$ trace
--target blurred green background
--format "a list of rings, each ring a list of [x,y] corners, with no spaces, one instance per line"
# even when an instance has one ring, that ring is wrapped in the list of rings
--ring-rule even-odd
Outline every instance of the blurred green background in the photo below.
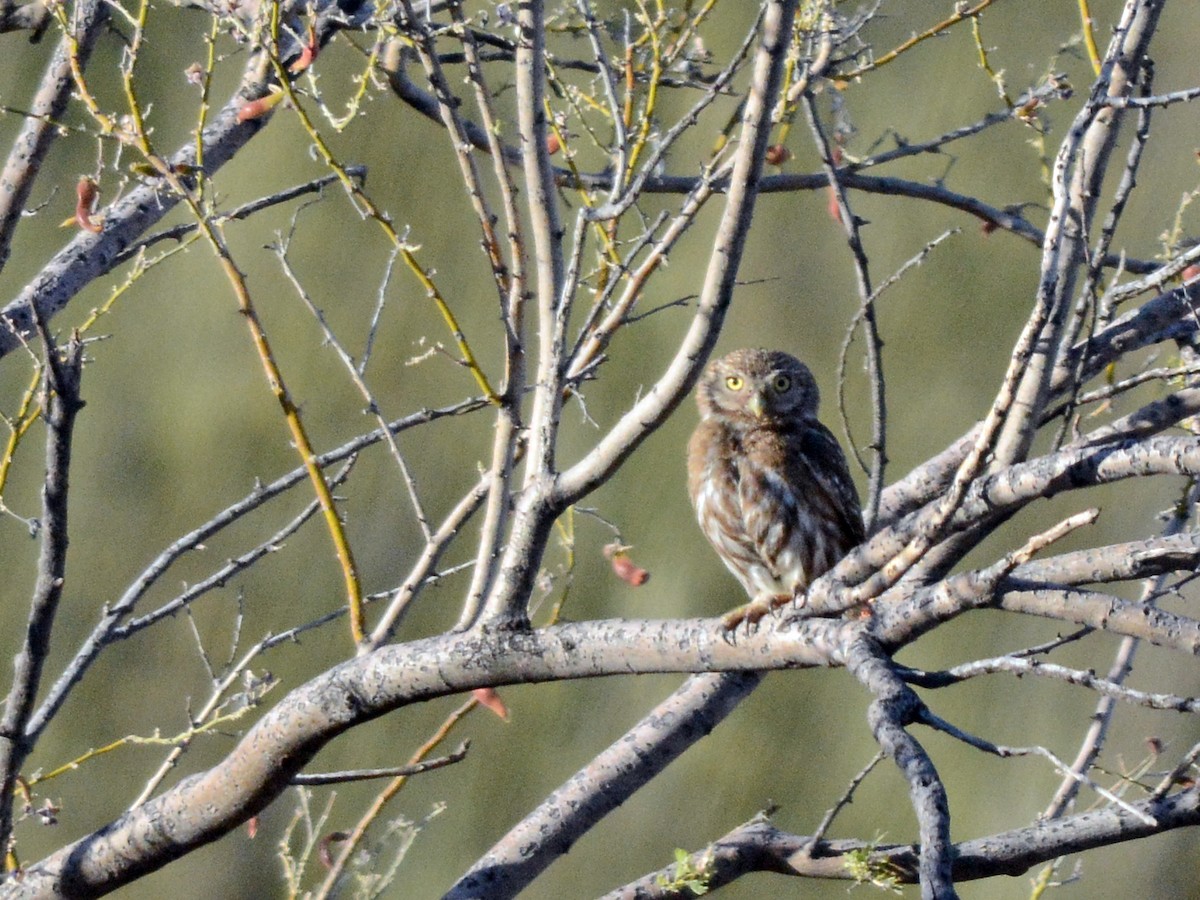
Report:
[[[210,252],[200,243],[145,273],[91,332],[108,336],[90,347],[74,456],[70,570],[48,672],[57,673],[109,604],[168,543],[297,462],[232,295]],[[875,751],[864,718],[867,696],[844,671],[776,674],[711,735],[587,836],[527,892],[537,898],[595,895],[671,861],[673,848],[700,849],[774,800],[778,826],[807,834]],[[429,347],[449,337],[416,280],[399,265],[384,288],[389,243],[333,188],[318,205],[289,204],[228,227],[228,236],[315,445],[323,451],[375,426],[269,247],[297,218],[290,258],[311,295],[351,353],[360,354],[381,290],[386,298],[368,378],[389,419],[475,393],[469,373]],[[889,481],[942,448],[985,413],[1034,294],[1039,250],[948,209],[903,199],[853,194],[877,284],[948,227],[963,230],[884,295],[879,308],[890,410]],[[390,810],[417,821],[444,803],[416,840],[388,897],[435,897],[528,810],[677,687],[680,677],[642,677],[504,689],[511,722],[478,711],[455,736],[473,740],[466,762],[413,780]],[[736,586],[696,529],[684,492],[683,447],[696,418],[689,403],[587,503],[617,526],[653,579],[637,590],[612,577],[600,550],[613,534],[589,516],[577,516],[567,618],[711,616],[741,601]],[[372,90],[357,121],[331,141],[344,162],[369,166],[368,192],[408,232],[489,373],[501,369],[496,296],[446,134],[384,93]],[[837,351],[857,303],[850,256],[822,192],[763,196],[719,352],[746,345],[772,345],[804,357],[817,374],[834,431]],[[180,615],[106,652],[47,732],[28,768],[47,770],[125,735],[179,734],[210,687],[189,621]],[[961,25],[844,91],[851,154],[937,135],[1000,108],[996,88],[979,67],[969,26]],[[314,521],[256,568],[195,604],[193,622],[214,667],[228,660],[237,610],[242,646],[340,606],[343,587],[323,525]],[[995,743],[1043,745],[1070,759],[1095,705],[1091,693],[1061,685],[994,676],[929,697],[938,714]],[[1051,71],[1066,73],[1078,96],[1045,111],[1052,154],[1091,80],[1076,4],[1004,1],[982,18],[982,36],[1013,97]],[[1059,781],[1044,759],[997,760],[922,731],[949,788],[956,840],[1029,824]],[[256,838],[241,830],[123,891],[126,897],[269,897],[283,894],[276,843],[296,804],[289,793],[263,813]],[[421,543],[395,463],[376,446],[339,493],[367,591],[398,585]],[[883,173],[946,184],[996,205],[1046,201],[1034,130],[1012,123]],[[167,752],[159,746],[125,746],[41,787],[62,809],[58,826],[20,825],[18,853],[28,863],[117,816]],[[1155,257],[1183,194],[1196,186],[1197,113],[1186,105],[1156,114],[1150,147],[1116,246],[1140,258]],[[182,72],[203,56],[204,13],[155,8],[138,72],[157,147],[176,148],[194,127],[197,92]],[[1069,897],[1199,896],[1194,834],[1183,832],[1085,855]],[[23,223],[0,281],[0,298],[13,297],[71,235],[57,226],[72,211],[76,178],[97,171],[98,141],[76,133],[55,146],[29,205],[43,209]],[[1081,540],[1097,545],[1155,532],[1157,513],[1176,499],[1180,485],[1163,479],[1037,504],[972,558],[986,560],[1065,514],[1096,503],[1105,513]],[[490,454],[492,421],[485,411],[400,436],[431,519],[441,520]],[[586,397],[588,415],[602,427],[613,422],[660,371],[688,322],[687,309],[671,308],[625,330]],[[285,110],[213,181],[223,209],[324,174],[295,118]],[[1044,641],[1063,628],[990,611],[942,628],[899,656],[909,665],[940,667]],[[332,743],[312,770],[399,765],[462,699],[451,698],[394,713]],[[311,498],[304,486],[184,558],[143,603],[148,610],[272,533]],[[916,834],[903,780],[887,763],[871,775],[830,835],[908,842]],[[37,548],[21,521],[0,517],[0,657],[12,654],[25,619]],[[1122,707],[1103,757],[1112,782],[1145,759],[1147,737],[1159,736],[1176,755],[1199,737],[1193,720]],[[1153,46],[1159,91],[1195,85],[1200,6],[1170,3]],[[341,622],[261,659],[282,684],[268,702],[352,653]],[[651,285],[642,310],[697,292],[718,208],[713,204]],[[952,3],[887,0],[862,37],[880,53],[951,13]],[[36,47],[13,33],[0,60],[0,103],[21,109],[36,85],[53,35]],[[429,635],[454,623],[467,574],[425,591],[399,637]],[[19,450],[3,502],[21,516],[36,516],[42,461],[37,428]],[[1200,677],[1177,657],[1144,647],[1132,685],[1195,695]],[[317,61],[318,85],[336,111],[353,90],[363,57],[340,40]],[[848,886],[759,875],[732,886],[722,896],[842,897]],[[694,174],[733,105],[723,100],[668,160],[669,173]],[[717,60],[739,42],[751,4],[722,4],[704,35]],[[316,790],[314,810],[337,796],[324,832],[351,827],[375,786]],[[89,69],[95,93],[116,110],[119,39],[105,35]],[[867,444],[870,423],[858,341],[851,353],[848,407],[856,444]],[[53,322],[64,336],[125,279],[125,269],[96,282]],[[18,352],[0,362],[0,411],[12,415],[31,377],[28,359]],[[572,403],[563,414],[562,462],[576,460],[601,434]],[[202,736],[178,767],[177,778],[220,760],[236,735]],[[1061,653],[1061,662],[1104,670],[1117,641],[1099,636]],[[819,163],[801,119],[790,134],[788,172],[817,171]],[[962,885],[964,898],[1027,897],[1027,877]],[[222,101],[234,84],[245,53],[225,39],[214,97]],[[555,542],[545,560],[552,601],[566,588],[566,551]],[[1122,4],[1091,0],[1102,49]],[[468,527],[445,563],[470,560],[475,529]],[[11,110],[0,118],[4,147],[22,122]],[[119,190],[111,169],[100,178],[105,203]],[[666,96],[664,120],[695,96]],[[677,201],[651,197],[646,215]],[[599,10],[619,22],[619,3]],[[579,200],[563,192],[568,217]]]

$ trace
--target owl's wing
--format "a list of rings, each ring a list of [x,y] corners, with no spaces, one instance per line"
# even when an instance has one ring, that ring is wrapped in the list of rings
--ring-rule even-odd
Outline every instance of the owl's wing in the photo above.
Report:
[[[843,553],[861,542],[865,538],[860,501],[841,446],[831,432],[819,422],[814,421],[798,431],[793,438],[799,442],[799,452],[788,452],[789,478],[793,484],[811,485],[811,505],[821,509],[839,525],[846,543],[841,549]]]

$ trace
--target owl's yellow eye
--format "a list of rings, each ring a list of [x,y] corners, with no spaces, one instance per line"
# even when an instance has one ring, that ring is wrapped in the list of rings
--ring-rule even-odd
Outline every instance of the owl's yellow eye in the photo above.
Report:
[[[731,375],[726,377],[725,381],[726,387],[732,391],[740,391],[744,385],[744,380],[741,376]]]
[[[790,377],[786,375],[777,375],[772,382],[774,390],[778,393],[782,394],[789,390],[792,384],[792,381]]]

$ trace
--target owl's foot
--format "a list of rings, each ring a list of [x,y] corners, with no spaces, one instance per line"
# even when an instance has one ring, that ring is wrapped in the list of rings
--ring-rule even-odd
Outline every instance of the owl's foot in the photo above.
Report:
[[[749,603],[731,610],[722,617],[722,629],[732,635],[737,632],[738,628],[744,625],[747,634],[753,633],[761,619],[790,604],[793,599],[791,595],[779,594],[775,595],[761,595]]]

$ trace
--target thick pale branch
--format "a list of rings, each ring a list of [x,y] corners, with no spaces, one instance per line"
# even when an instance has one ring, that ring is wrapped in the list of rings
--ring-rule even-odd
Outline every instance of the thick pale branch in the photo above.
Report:
[[[46,0],[33,0],[19,4],[16,0],[5,0],[0,6],[0,33],[27,30],[32,32],[29,38],[31,43],[36,43],[49,25],[51,18],[51,3]]]
[[[498,898],[515,896],[594,825],[662,771],[671,762],[705,736],[761,682],[761,673],[697,674],[550,795],[488,851],[449,891],[445,900],[464,900],[482,896]]]
[[[1200,794],[1194,789],[1175,793],[1163,799],[1138,801],[1131,804],[1139,815],[1113,806],[955,844],[952,849],[952,872],[955,882],[1024,874],[1033,867],[1064,856],[1200,824]],[[783,832],[764,820],[753,821],[737,828],[687,859],[691,871],[706,873],[708,889],[716,889],[754,871],[849,881],[862,877],[864,868],[901,884],[916,883],[918,849],[911,845],[882,845],[853,840],[823,841],[809,854],[810,837]],[[605,896],[605,900],[624,900],[691,896],[665,886],[673,883],[679,867],[668,866]]]
[[[82,229],[0,313],[0,358],[17,348],[33,334],[34,321],[30,311],[31,304],[36,304],[39,314],[48,320],[67,305],[74,296],[112,268],[116,259],[149,228],[174,208],[181,199],[160,179],[155,178],[136,187],[104,211],[104,228],[97,234]],[[227,162],[264,126],[265,119],[237,120],[238,111],[247,98],[263,91],[263,81],[252,74],[218,115],[214,124],[204,132],[204,171],[210,175]],[[190,141],[168,160],[173,167],[195,166],[195,143]]]
[[[1161,647],[1177,650],[1192,656],[1200,656],[1200,621],[1096,592],[1076,589],[1060,590],[1046,588],[1036,589],[1022,589],[1018,583],[1001,596],[1001,607],[1006,610],[1066,621],[1144,640]]]
[[[1191,572],[1200,568],[1200,534],[1188,531],[1179,534],[1117,544],[1067,553],[1027,563],[1014,570],[1009,580],[1014,583],[1023,582],[1061,586],[1074,586],[1135,580],[1171,572]]]
[[[1200,475],[1200,438],[1161,436],[1071,447],[1002,470],[973,482],[949,525],[956,535],[971,529],[982,529],[975,539],[1029,503],[1065,492],[1148,475]],[[818,611],[829,611],[840,579],[885,561],[902,551],[921,526],[921,512],[913,513],[872,537],[808,589],[808,605]]]
[[[923,900],[939,900],[956,897],[951,869],[953,855],[950,839],[950,813],[945,788],[931,759],[920,743],[908,733],[905,727],[916,719],[921,706],[920,700],[899,676],[894,663],[884,655],[873,641],[859,639],[850,645],[846,667],[875,696],[868,710],[868,719],[872,732],[882,751],[894,761],[908,783],[910,798],[918,822],[920,841],[918,869]]]
[[[1025,365],[1019,391],[996,444],[996,458],[1002,466],[1025,458],[1051,391],[1051,374],[1062,350],[1061,341],[1072,304],[1081,265],[1085,260],[1087,243],[1122,115],[1103,101],[1128,94],[1136,80],[1156,28],[1163,0],[1128,0],[1099,77],[1093,85],[1091,95],[1073,123],[1055,158],[1052,182],[1054,199],[1045,236],[1039,288],[1029,324],[1037,339]]]
[[[958,574],[912,592],[903,599],[886,598],[875,607],[877,634],[886,645],[894,647],[909,643],[924,632],[971,609],[991,605],[1072,622],[1149,640],[1194,655],[1200,645],[1200,621],[1093,591],[1074,590],[1085,584],[1126,581],[1175,572],[1193,572],[1200,564],[1200,539],[1193,532],[1091,549],[1022,563],[993,577],[992,568]]]
[[[718,619],[665,622],[619,620],[555,627],[538,631],[448,635],[380,649],[331,669],[291,693],[252,728],[220,765],[182,782],[109,825],[28,868],[9,893],[13,897],[93,895],[111,891],[227,833],[272,802],[325,744],[348,729],[406,705],[481,687],[646,672],[703,672],[820,666],[836,663],[848,630],[861,625],[821,619],[728,641]]]
[[[484,620],[501,625],[522,624],[523,612],[554,516],[607,480],[638,446],[664,422],[694,384],[716,340],[731,298],[751,221],[769,133],[770,108],[778,92],[796,0],[775,0],[769,3],[742,121],[742,137],[733,164],[733,179],[714,244],[695,317],[665,373],[584,458],[556,478],[542,468],[549,458],[530,464],[536,479],[527,481],[513,516],[512,535],[501,563],[499,575],[486,605]],[[557,410],[557,400],[535,404],[534,417],[540,413],[543,418],[531,424],[535,432],[548,426],[546,416]],[[535,435],[533,444],[543,440]]]
[[[81,0],[69,16],[74,34],[62,37],[46,69],[29,109],[30,114],[22,126],[0,176],[0,269],[9,257],[13,235],[44,158],[56,137],[73,88],[72,53],[80,67],[85,66],[93,46],[107,19],[108,6],[98,0]],[[50,3],[32,2],[18,7],[7,3],[0,7],[0,31],[5,31],[8,22],[26,20],[27,27],[44,28],[50,15]]]
[[[1088,380],[1125,355],[1163,341],[1190,338],[1197,331],[1197,315],[1200,310],[1200,281],[1158,295],[1075,347],[1056,371],[1062,376],[1051,382],[1052,397],[1070,391],[1073,381],[1069,374],[1082,364],[1082,380]],[[886,526],[939,495],[975,441],[978,424],[940,452],[885,489],[881,501],[880,526]]]
[[[564,333],[570,298],[563,297],[564,263],[561,242],[563,230],[547,144],[548,127],[545,102],[546,78],[544,5],[540,0],[520,4],[518,18],[519,38],[516,59],[516,83],[519,131],[528,201],[527,209],[533,242],[538,316],[537,331],[538,358],[533,408],[530,414],[526,485],[553,474],[562,391]]]

